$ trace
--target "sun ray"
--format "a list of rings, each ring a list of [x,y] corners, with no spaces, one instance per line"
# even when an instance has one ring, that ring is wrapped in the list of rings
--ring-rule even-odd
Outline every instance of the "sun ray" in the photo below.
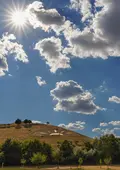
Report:
[[[3,21],[6,28],[7,26],[10,30],[14,30],[16,32],[24,32],[25,35],[26,33],[26,29],[30,27],[27,26],[29,25],[28,16],[29,15],[27,11],[26,11],[24,7],[25,5],[26,4],[22,5],[24,4],[19,5],[21,4],[15,4],[13,1],[12,6],[13,7],[9,7],[5,9],[4,15],[4,19]]]

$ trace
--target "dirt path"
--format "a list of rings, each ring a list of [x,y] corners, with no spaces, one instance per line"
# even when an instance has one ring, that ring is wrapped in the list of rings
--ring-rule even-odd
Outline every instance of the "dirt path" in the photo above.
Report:
[[[46,170],[44,169],[49,170],[69,170],[67,169],[72,170],[73,170],[77,168],[77,166],[70,166],[72,167],[68,166],[60,166],[59,169],[57,167],[43,168],[43,170]],[[105,170],[108,168],[106,166],[102,166],[102,168],[101,168],[98,166],[81,166],[85,169],[83,170]],[[110,166],[111,170],[120,170],[120,166]]]

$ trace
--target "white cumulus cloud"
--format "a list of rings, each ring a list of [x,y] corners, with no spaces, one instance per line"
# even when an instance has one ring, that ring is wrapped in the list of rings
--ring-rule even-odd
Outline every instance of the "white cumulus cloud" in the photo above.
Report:
[[[36,79],[39,86],[43,86],[47,84],[45,80],[42,79],[42,77],[36,76]]]
[[[57,82],[56,84],[56,88],[50,91],[51,95],[56,102],[57,100],[57,103],[54,109],[56,111],[62,111],[73,112],[85,114],[94,114],[99,110],[104,110],[98,106],[94,103],[94,98],[92,94],[88,91],[86,91],[76,82],[72,80],[68,80],[70,81],[65,81]]]
[[[49,38],[48,38],[41,40],[35,45],[35,49],[39,51],[40,53],[40,54],[46,62],[47,66],[48,64],[50,68],[50,71],[54,73],[59,69],[71,68],[70,67],[70,59],[63,54],[62,51],[63,49],[61,40],[59,38],[51,37]]]
[[[114,127],[113,129],[110,129],[106,128],[108,129],[95,128],[91,130],[93,131],[91,132],[97,133],[101,135],[114,134],[115,132],[113,131],[115,131]]]
[[[109,125],[118,126],[120,126],[120,121],[113,121],[109,122]]]
[[[120,104],[120,98],[116,96],[113,96],[109,98],[108,101],[110,102],[114,102],[115,103]]]
[[[42,122],[38,120],[32,120],[32,123],[35,124],[41,124]]]
[[[0,40],[0,76],[6,75],[5,74],[5,72],[8,71],[8,67],[7,58],[10,54],[11,55],[15,58],[15,60],[23,61],[21,62],[27,63],[28,61],[28,57],[23,48],[23,46],[16,41],[16,37],[12,34],[5,33]]]
[[[35,28],[39,27],[45,31],[48,31],[52,29],[53,30],[57,33],[60,33],[58,32],[64,29],[65,19],[65,17],[61,16],[56,9],[45,9],[44,5],[43,3],[38,1],[35,1],[31,4],[29,4],[26,10],[28,13],[28,19],[30,23],[33,27],[34,28]]]
[[[72,130],[83,130],[85,127],[86,122],[85,124],[85,122],[77,121],[74,123],[70,123],[66,125],[67,124],[60,124],[57,126],[64,128]]]
[[[100,125],[100,127],[104,127],[108,126],[108,123],[104,122],[101,122]]]

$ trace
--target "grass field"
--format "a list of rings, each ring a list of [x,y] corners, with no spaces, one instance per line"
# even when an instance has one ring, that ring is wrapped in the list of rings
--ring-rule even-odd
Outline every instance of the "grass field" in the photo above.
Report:
[[[0,169],[9,170],[35,170],[39,169],[37,168],[33,167],[35,168],[31,167],[31,168],[26,167],[22,168],[24,167],[10,167],[6,168],[2,168]],[[98,166],[83,166],[85,167],[82,166],[83,169],[84,167],[84,170],[107,170],[107,167],[106,166],[102,166],[102,168],[101,168]],[[76,170],[76,167],[70,167],[72,168],[68,167],[60,167],[60,170]],[[52,168],[40,168],[40,170],[59,170],[55,167],[50,167]],[[110,169],[113,170],[120,170],[120,166],[110,166]]]
[[[88,137],[80,134],[79,134],[75,132],[64,129],[56,126],[43,124],[36,125],[32,125],[31,128],[23,128],[25,127],[21,125],[21,128],[17,129],[14,127],[17,125],[11,124],[8,129],[7,125],[0,125],[0,143],[2,143],[8,138],[9,138],[21,141],[29,139],[37,139],[41,141],[41,142],[45,142],[51,144],[52,146],[56,146],[58,141],[69,140],[73,142],[75,145],[75,142],[78,142],[78,145],[80,145],[84,143],[85,141],[89,141],[93,140]],[[56,129],[58,133],[61,133],[62,131],[63,135],[61,136],[51,136],[50,134],[55,132]]]

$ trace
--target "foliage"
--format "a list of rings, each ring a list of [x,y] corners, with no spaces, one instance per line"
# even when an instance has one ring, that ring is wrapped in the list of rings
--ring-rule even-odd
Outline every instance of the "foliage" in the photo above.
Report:
[[[61,160],[61,156],[59,150],[55,150],[57,151],[53,151],[52,156],[52,157],[56,164],[57,161],[58,168],[59,170],[59,165]]]
[[[15,122],[15,124],[19,125],[23,122],[19,119],[17,119]]]
[[[22,122],[26,124],[27,124],[29,120],[27,119],[26,119]]]
[[[59,142],[57,148],[54,148],[50,145],[44,142],[42,143],[38,140],[28,140],[20,142],[15,140],[7,139],[0,147],[0,163],[4,162],[6,166],[7,165],[20,165],[20,164],[24,165],[24,164],[28,165],[32,165],[34,163],[31,160],[33,157],[38,158],[42,155],[44,155],[46,159],[45,163],[51,165],[49,164],[65,165],[69,165],[76,164],[83,165],[81,164],[92,165],[97,164],[101,165],[104,163],[109,166],[110,162],[119,164],[120,162],[120,139],[115,137],[112,135],[106,135],[99,138],[94,139],[91,143],[85,143],[84,146],[74,146],[72,142],[67,140]],[[33,156],[36,155],[37,153],[37,156]],[[84,159],[84,163],[83,162]]]
[[[32,126],[32,121],[27,119],[26,119],[22,122],[24,123],[24,127],[29,128]]]
[[[112,160],[111,157],[108,157],[104,158],[104,162],[107,166],[108,165],[110,164]]]
[[[5,161],[5,157],[4,152],[0,152],[0,164],[3,164]]]
[[[21,164],[24,166],[26,164],[26,160],[22,158],[21,160]]]
[[[99,160],[100,167],[101,169],[102,163],[103,165],[102,159]]]
[[[33,164],[38,166],[39,168],[39,164],[40,165],[46,162],[46,156],[44,154],[38,153],[34,153],[31,159],[31,161]]]
[[[83,158],[79,158],[78,162],[80,166],[83,164]]]
[[[33,122],[30,120],[28,120],[29,125],[31,123]]]
[[[24,159],[25,159],[27,164],[30,164],[31,162],[31,157],[32,157],[34,153],[41,152],[42,150],[42,144],[37,140],[26,140],[28,141],[24,141],[22,144],[22,154]]]
[[[7,139],[4,143],[1,148],[1,150],[4,154],[5,162],[5,164],[10,165],[20,165],[21,155],[22,155],[21,150],[21,144],[17,141],[12,141],[11,139]]]

